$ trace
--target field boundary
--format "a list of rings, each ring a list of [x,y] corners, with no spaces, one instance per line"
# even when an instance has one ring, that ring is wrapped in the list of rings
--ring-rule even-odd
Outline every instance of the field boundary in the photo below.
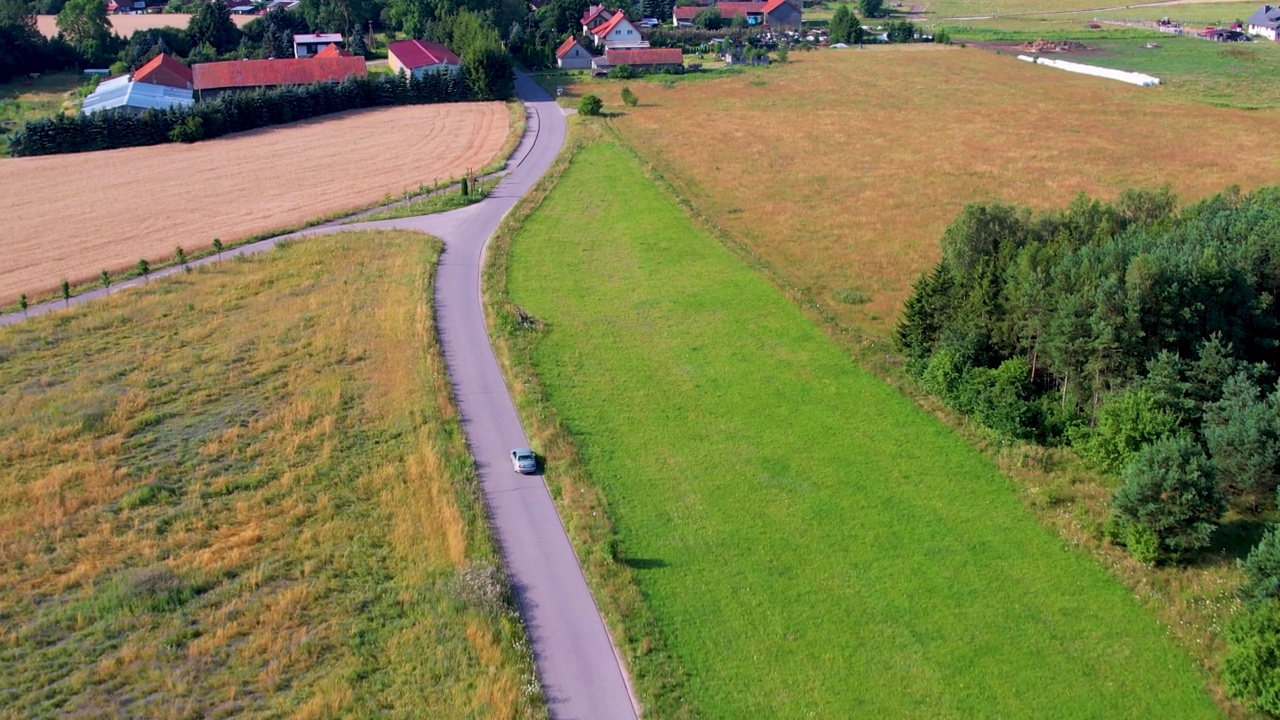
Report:
[[[581,121],[570,121],[568,141],[555,163],[503,221],[491,239],[481,271],[482,301],[494,352],[533,445],[542,452],[551,471],[543,475],[601,613],[626,666],[630,668],[633,687],[647,718],[688,718],[694,716],[684,700],[682,668],[667,651],[659,627],[620,550],[605,495],[591,477],[571,434],[549,401],[530,357],[542,324],[511,302],[508,289],[508,263],[511,244],[526,219],[534,213],[570,166],[579,151],[598,138],[583,138],[589,131]]]

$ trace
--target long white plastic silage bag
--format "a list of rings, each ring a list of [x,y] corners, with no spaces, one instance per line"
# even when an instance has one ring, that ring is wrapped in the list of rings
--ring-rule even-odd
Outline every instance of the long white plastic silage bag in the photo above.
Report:
[[[1115,80],[1145,87],[1160,85],[1162,80],[1153,76],[1140,73],[1124,71],[1088,65],[1067,61],[1044,58],[1039,58],[1019,54],[1018,59],[1020,60],[1048,66],[1072,72]]]

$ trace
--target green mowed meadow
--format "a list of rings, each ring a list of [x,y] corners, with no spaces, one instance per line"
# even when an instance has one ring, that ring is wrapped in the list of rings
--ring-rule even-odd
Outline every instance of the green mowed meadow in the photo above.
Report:
[[[1210,717],[1218,714],[1188,656],[1118,582],[1031,517],[1004,476],[943,424],[863,370],[768,283],[691,223],[684,212],[652,183],[624,149],[606,142],[585,147],[512,243],[511,299],[547,324],[533,357],[551,402],[571,429],[592,475],[608,496],[623,549],[664,632],[664,642],[688,670],[688,699],[703,717],[1063,717]]]

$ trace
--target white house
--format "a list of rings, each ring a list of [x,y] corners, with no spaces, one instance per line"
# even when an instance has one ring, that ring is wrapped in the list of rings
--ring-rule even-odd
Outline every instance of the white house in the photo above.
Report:
[[[608,20],[591,31],[596,47],[630,47],[634,48],[648,47],[648,42],[644,40],[639,30],[628,20],[623,12],[619,11]]]
[[[556,51],[557,66],[561,69],[591,69],[593,57],[589,51],[583,47],[576,37],[569,37]]]
[[[293,34],[293,42],[295,58],[307,58],[313,56],[329,45],[340,44],[344,41],[341,33],[321,33],[317,34]]]
[[[412,77],[420,77],[428,73],[443,72],[456,73],[460,72],[460,57],[441,44],[413,39],[391,43],[388,47],[388,65],[394,73],[404,72]]]
[[[1249,34],[1265,37],[1273,41],[1280,40],[1280,8],[1268,4],[1261,7],[1249,17],[1245,24]]]

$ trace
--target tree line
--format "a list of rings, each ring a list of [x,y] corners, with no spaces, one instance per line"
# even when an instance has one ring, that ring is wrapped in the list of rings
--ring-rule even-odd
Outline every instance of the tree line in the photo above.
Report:
[[[28,123],[10,138],[10,153],[15,156],[47,155],[160,144],[170,142],[188,142],[355,109],[398,105],[464,101],[474,97],[466,81],[449,74],[431,74],[411,78],[404,75],[381,74],[349,78],[341,82],[224,94],[209,102],[199,103],[187,108],[145,112],[137,116],[112,110],[87,115],[57,116]]]
[[[897,344],[906,357],[906,367],[924,389],[997,434],[1015,440],[1066,446],[1120,479],[1104,534],[1144,563],[1186,562],[1208,547],[1225,510],[1264,520],[1274,516],[1280,484],[1280,309],[1280,187],[1243,194],[1236,188],[1180,209],[1171,191],[1127,190],[1112,204],[1080,196],[1066,208],[1041,213],[998,203],[969,204],[942,236],[942,260],[916,283],[897,330]],[[1280,538],[1273,527],[1243,563],[1247,607],[1228,634],[1232,649],[1224,673],[1230,691],[1258,708],[1280,714]]]

